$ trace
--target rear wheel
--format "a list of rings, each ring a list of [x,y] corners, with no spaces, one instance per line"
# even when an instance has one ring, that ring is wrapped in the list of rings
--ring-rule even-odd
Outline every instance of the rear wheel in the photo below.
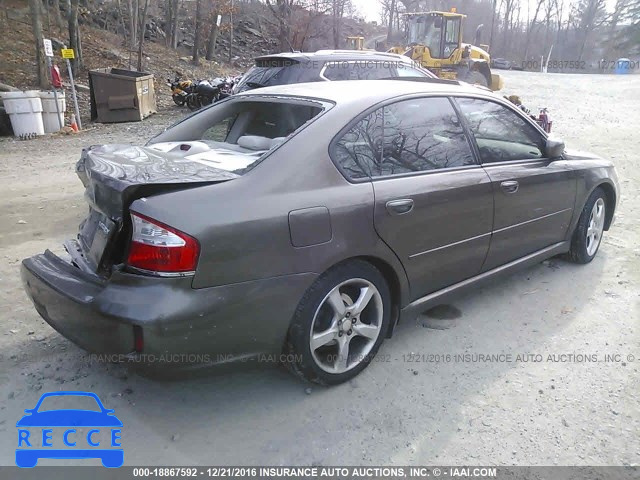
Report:
[[[185,99],[183,95],[175,94],[171,96],[175,104],[179,106],[183,106],[185,103]]]
[[[201,99],[199,94],[190,94],[187,96],[186,103],[188,108],[192,111],[194,111],[198,109],[202,106]]]
[[[602,239],[606,216],[606,196],[604,192],[601,188],[597,188],[589,197],[584,207],[573,235],[569,255],[569,259],[576,263],[585,264],[590,262],[596,255]]]
[[[389,288],[381,272],[367,262],[356,260],[335,267],[325,273],[308,289],[295,312],[285,348],[289,368],[298,375],[312,382],[323,384],[338,384],[353,378],[367,366],[375,355],[385,337],[390,320],[391,301]]]

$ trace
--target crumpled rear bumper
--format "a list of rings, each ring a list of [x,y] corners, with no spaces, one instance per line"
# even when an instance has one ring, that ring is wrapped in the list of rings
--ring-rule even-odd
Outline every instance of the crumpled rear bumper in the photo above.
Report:
[[[207,363],[226,363],[265,353],[280,352],[293,314],[305,291],[318,275],[313,273],[296,274],[228,285],[195,289],[191,287],[191,277],[173,278],[159,278],[116,271],[106,280],[83,271],[50,252],[23,260],[21,272],[24,288],[42,317],[57,331],[84,349],[94,353],[129,354],[135,351],[134,327],[142,331],[143,343],[142,353],[150,359],[169,354],[207,354]]]

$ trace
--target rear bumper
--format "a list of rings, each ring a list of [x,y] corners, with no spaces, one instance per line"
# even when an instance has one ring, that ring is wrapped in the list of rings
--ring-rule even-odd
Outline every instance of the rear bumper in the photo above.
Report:
[[[156,278],[115,271],[107,282],[84,272],[49,251],[23,261],[21,271],[24,288],[40,315],[58,332],[84,349],[93,353],[134,355],[134,326],[141,327],[144,345],[140,356],[156,362],[160,356],[172,354],[170,362],[201,363],[224,363],[266,353],[279,352],[295,309],[304,292],[316,278],[316,274],[298,274],[208,288],[191,289],[191,278]],[[199,354],[194,360],[191,354]]]

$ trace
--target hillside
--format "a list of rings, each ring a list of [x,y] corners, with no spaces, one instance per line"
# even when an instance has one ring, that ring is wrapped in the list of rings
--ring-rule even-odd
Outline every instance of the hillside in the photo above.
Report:
[[[177,49],[166,48],[161,27],[161,11],[152,11],[147,22],[147,33],[144,45],[144,63],[143,70],[154,74],[160,103],[170,101],[165,80],[179,75],[191,78],[201,79],[242,73],[251,65],[253,57],[278,51],[277,30],[273,24],[261,20],[266,12],[238,10],[234,13],[233,50],[229,60],[230,29],[223,24],[218,38],[215,60],[206,61],[203,54],[198,67],[191,62],[193,39],[193,15],[188,4],[184,9]],[[36,85],[35,51],[28,7],[22,0],[4,0],[4,11],[0,11],[0,26],[5,34],[0,46],[0,82],[25,90]],[[96,11],[83,11],[79,21],[81,34],[84,64],[77,77],[78,83],[87,85],[87,70],[104,67],[135,68],[137,61],[137,52],[130,52],[125,42],[125,37],[115,12],[103,9]],[[380,35],[380,28],[374,25],[344,18],[343,36],[358,34],[369,36]],[[68,35],[67,30],[59,31],[50,11],[45,13],[43,21],[44,35],[65,44]],[[330,30],[321,35],[315,35],[305,42],[305,51],[331,47]],[[66,82],[66,68],[59,56],[56,60]],[[328,17],[318,21],[329,25],[330,21]],[[244,7],[255,9],[256,5]]]

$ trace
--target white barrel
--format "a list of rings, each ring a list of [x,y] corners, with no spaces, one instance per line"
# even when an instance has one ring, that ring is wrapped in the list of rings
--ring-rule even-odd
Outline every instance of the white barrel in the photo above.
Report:
[[[64,113],[66,110],[65,96],[63,91],[57,92],[58,109],[56,109],[56,102],[54,92],[45,91],[47,92],[39,92],[42,104],[42,114],[44,129],[44,133],[49,133],[58,132],[64,124]]]
[[[44,135],[44,128],[42,116],[42,104],[38,91],[34,90],[23,92],[4,92],[0,95],[3,100],[6,112],[9,114],[14,134],[19,137],[31,135]]]

